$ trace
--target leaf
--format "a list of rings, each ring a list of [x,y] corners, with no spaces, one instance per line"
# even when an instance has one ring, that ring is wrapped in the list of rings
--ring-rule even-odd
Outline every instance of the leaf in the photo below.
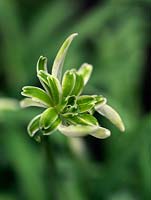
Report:
[[[42,131],[44,136],[45,135],[49,135],[53,133],[61,123],[61,119],[58,117],[50,126],[48,129],[43,129]]]
[[[95,137],[102,139],[106,138],[110,136],[110,131],[107,129],[101,128],[103,127],[95,126],[85,126],[79,125],[73,126],[75,125],[66,126],[60,125],[58,128],[61,133],[67,136],[75,137],[84,136],[88,135],[89,134]]]
[[[79,114],[77,117],[82,121],[84,121],[82,122],[88,125],[98,125],[98,123],[97,119],[93,116],[89,114],[83,113],[84,114]]]
[[[21,94],[24,96],[29,97],[31,97],[33,101],[37,101],[45,105],[46,106],[51,106],[52,104],[51,100],[44,90],[41,89],[33,86],[25,86],[27,87],[23,87],[23,90]]]
[[[87,63],[83,63],[85,64],[81,64],[83,65],[79,68],[78,73],[82,76],[84,81],[84,84],[85,86],[88,81],[91,75],[93,68],[93,66]]]
[[[103,104],[99,105],[97,105],[95,106],[95,110],[99,113],[104,116],[111,121],[114,125],[118,127],[120,131],[123,131],[121,132],[125,131],[125,129],[124,125],[120,116],[113,108],[106,104],[101,105]]]
[[[45,129],[49,128],[54,121],[58,118],[58,114],[55,109],[51,107],[51,108],[46,109],[41,115],[40,122],[40,126],[43,130],[43,127]]]
[[[51,75],[48,75],[47,80],[48,80],[48,84],[50,89],[51,96],[53,101],[53,104],[56,105],[60,103],[61,102],[62,94],[62,89],[59,81],[58,80],[58,79]]]
[[[97,104],[102,105],[107,103],[107,99],[105,98],[101,95],[93,95],[93,97],[94,97],[96,102],[95,103],[96,106]]]
[[[34,101],[30,98],[26,98],[20,101],[20,105],[23,109],[24,108],[32,106],[41,107],[45,108],[47,107],[43,104],[37,101]]]
[[[37,67],[37,73],[41,70],[47,72],[47,58],[42,56],[40,56],[39,60],[38,58]]]
[[[80,94],[82,91],[84,87],[84,81],[82,76],[77,73],[75,73],[76,77],[75,84],[73,89],[72,94],[73,95],[77,96],[80,95]]]
[[[63,77],[62,84],[62,92],[64,97],[66,97],[70,95],[70,93],[71,95],[74,88],[76,79],[76,77],[75,72],[72,70],[67,70],[64,75]]]
[[[59,79],[60,80],[61,80],[62,70],[62,69],[64,62],[65,57],[68,49],[71,43],[74,38],[74,37],[78,35],[79,34],[75,33],[71,35],[70,35],[65,41],[59,50],[53,64],[52,71],[52,75],[53,75]]]
[[[64,116],[67,120],[68,121],[74,125],[89,125],[93,126],[94,125],[98,125],[98,123],[95,117],[89,114],[84,113],[82,114],[75,115],[72,113],[69,114],[68,112],[68,115],[64,115]]]
[[[30,136],[33,137],[35,134],[39,129],[39,123],[41,115],[42,114],[38,115],[32,119],[28,125],[27,130]]]
[[[39,79],[43,87],[47,92],[47,93],[51,95],[50,89],[48,85],[48,79],[47,81],[48,73],[47,72],[40,70],[37,75],[37,76]]]
[[[87,95],[83,95],[79,97],[78,97],[77,101],[76,104],[77,102],[78,112],[82,113],[85,112],[86,112],[90,110],[94,107],[96,101],[94,97],[92,96]]]

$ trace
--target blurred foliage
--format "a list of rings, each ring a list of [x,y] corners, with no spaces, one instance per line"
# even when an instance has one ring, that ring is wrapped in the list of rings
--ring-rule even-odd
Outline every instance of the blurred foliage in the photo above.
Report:
[[[47,155],[42,146],[36,143],[29,138],[27,134],[26,127],[30,119],[38,113],[38,110],[32,109],[22,110],[18,109],[9,111],[0,106],[0,126],[1,130],[0,137],[0,200],[14,200],[18,199],[39,200],[46,200],[51,198],[49,194],[53,191],[55,200],[84,200],[88,199],[103,200],[146,200],[151,198],[151,115],[148,111],[144,112],[146,107],[145,102],[143,105],[143,90],[148,90],[144,85],[146,54],[146,50],[150,43],[150,34],[149,36],[151,13],[151,0],[134,1],[128,0],[114,0],[94,1],[93,3],[89,1],[71,1],[67,0],[57,1],[52,1],[46,0],[42,1],[12,0],[0,0],[0,64],[0,76],[1,80],[0,91],[0,96],[4,101],[4,97],[14,98],[20,100],[21,98],[20,92],[23,85],[35,85],[39,83],[35,76],[35,64],[40,55],[48,56],[49,60],[50,70],[58,48],[68,35],[77,31],[79,35],[73,43],[65,63],[65,69],[75,67],[79,67],[84,61],[94,65],[94,69],[92,77],[89,84],[86,89],[86,93],[92,93],[103,94],[107,97],[109,102],[118,110],[126,124],[126,134],[121,134],[105,120],[99,117],[102,126],[104,125],[112,129],[112,136],[106,140],[98,140],[89,136],[84,138],[79,141],[72,141],[57,132],[49,137],[49,150],[53,161],[50,166],[50,169],[46,159]],[[13,103],[6,102],[10,108]],[[150,79],[148,82],[150,87]]]

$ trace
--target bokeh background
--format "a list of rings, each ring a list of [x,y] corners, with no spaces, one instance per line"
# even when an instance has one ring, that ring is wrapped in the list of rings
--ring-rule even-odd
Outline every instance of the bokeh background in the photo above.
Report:
[[[151,0],[145,0],[77,0],[42,0],[0,0],[0,200],[92,200],[147,200],[151,198],[151,84]],[[18,101],[22,99],[20,92],[23,85],[39,85],[36,75],[36,63],[40,55],[48,56],[50,69],[58,49],[66,37],[74,32],[78,32],[79,36],[74,40],[67,56],[64,69],[78,67],[84,62],[92,63],[94,68],[92,77],[84,92],[88,94],[102,94],[108,98],[108,102],[119,111],[126,125],[126,133],[121,133],[105,119],[96,115],[101,125],[110,128],[113,136],[105,140],[99,140],[90,136],[80,139],[70,139],[56,132],[48,138],[47,154],[42,145],[35,142],[27,135],[26,127],[31,118],[41,111],[34,108],[22,109],[18,108]],[[52,158],[48,161],[47,157]]]

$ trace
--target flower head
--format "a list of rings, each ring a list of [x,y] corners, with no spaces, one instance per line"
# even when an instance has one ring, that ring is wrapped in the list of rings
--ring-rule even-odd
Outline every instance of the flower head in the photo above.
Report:
[[[30,136],[39,139],[43,135],[49,135],[57,129],[63,134],[69,136],[84,136],[89,134],[95,137],[103,139],[110,136],[110,130],[107,129],[100,126],[97,120],[93,115],[95,110],[96,111],[107,118],[122,131],[125,131],[124,125],[118,113],[111,107],[107,103],[107,99],[100,95],[81,95],[84,87],[88,81],[91,75],[93,67],[89,64],[85,63],[77,70],[75,69],[67,70],[62,77],[62,69],[67,51],[73,39],[77,35],[76,33],[69,36],[65,41],[61,47],[54,61],[52,68],[52,74],[49,73],[47,67],[47,58],[42,56],[41,55],[37,63],[37,76],[43,87],[43,89],[37,87],[31,86],[27,86],[23,87],[22,95],[27,97],[21,101],[21,106],[24,107],[35,106],[43,108],[45,110],[43,112],[32,119],[29,124],[27,129]]]

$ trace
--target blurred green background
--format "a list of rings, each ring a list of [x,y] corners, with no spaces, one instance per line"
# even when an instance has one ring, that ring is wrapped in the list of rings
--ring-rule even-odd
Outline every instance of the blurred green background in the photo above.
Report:
[[[151,4],[151,0],[97,0],[91,1],[81,0],[51,0],[0,0],[0,200],[92,200],[146,200],[151,199],[151,87]],[[36,75],[36,63],[40,55],[48,56],[50,69],[58,49],[66,37],[74,32],[78,32],[79,36],[74,40],[67,56],[64,69],[78,67],[84,62],[93,63],[94,69],[91,79],[84,92],[88,94],[102,94],[108,98],[108,102],[119,111],[126,125],[126,133],[121,133],[103,118],[96,115],[101,125],[110,128],[113,136],[105,140],[99,140],[89,136],[81,139],[70,139],[56,132],[48,138],[49,142],[48,148],[49,154],[44,150],[43,145],[37,143],[27,136],[26,127],[31,118],[40,112],[36,108],[19,109],[17,101],[22,99],[20,92],[23,85],[39,85]],[[51,157],[51,160],[47,161],[47,157]]]

